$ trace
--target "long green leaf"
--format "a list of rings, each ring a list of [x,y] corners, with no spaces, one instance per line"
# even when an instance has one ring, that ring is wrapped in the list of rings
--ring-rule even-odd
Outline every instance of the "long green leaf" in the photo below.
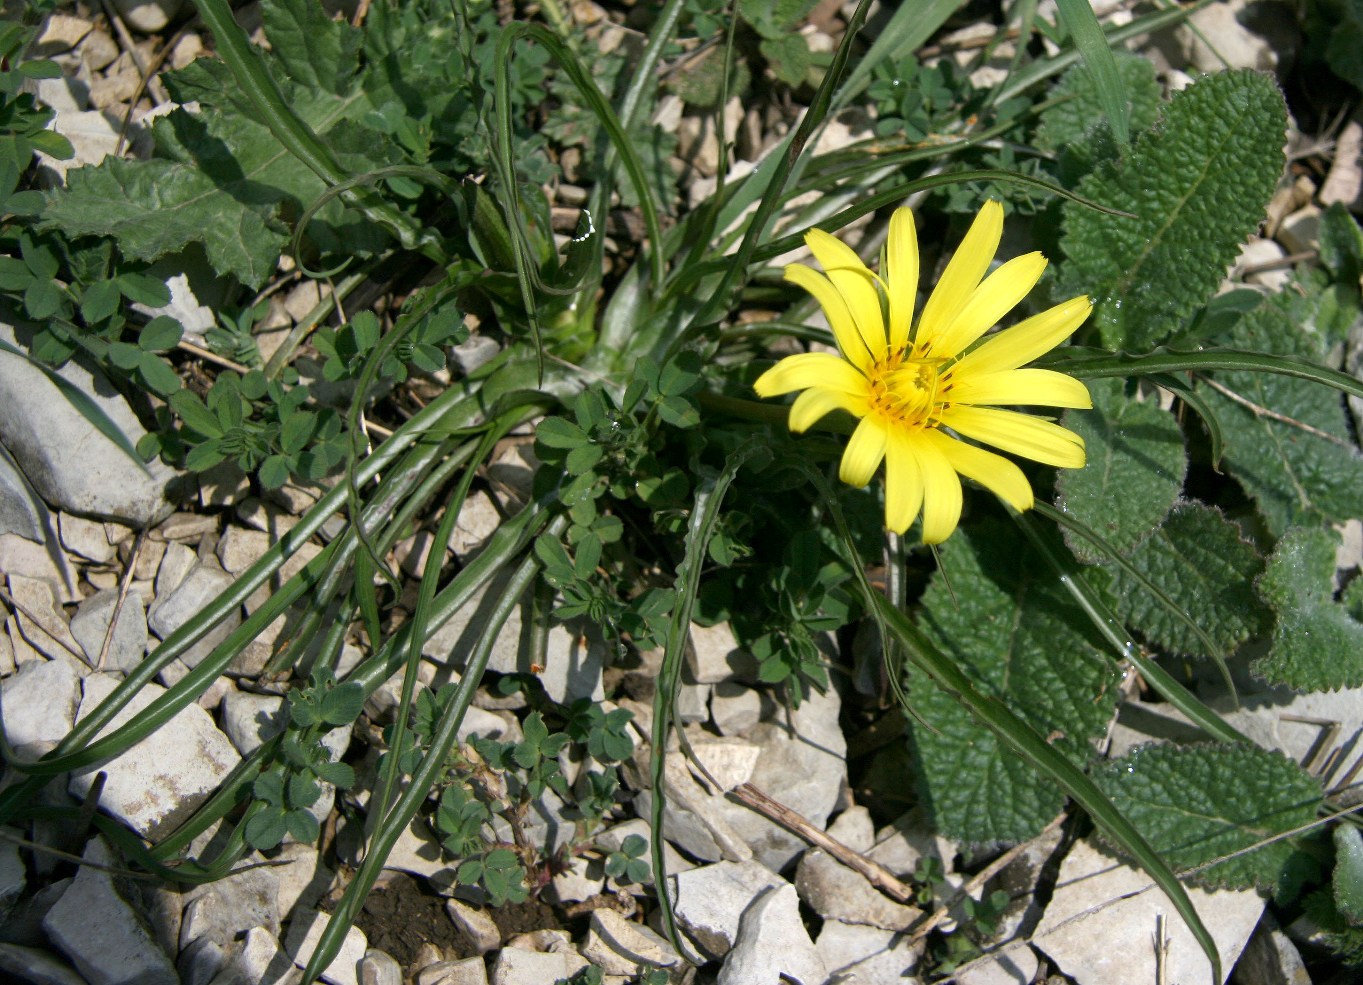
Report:
[[[723,498],[739,469],[756,456],[769,453],[761,439],[754,435],[727,456],[723,470],[719,474],[701,477],[691,510],[685,541],[685,554],[678,568],[675,586],[676,594],[661,668],[655,692],[650,770],[652,790],[651,837],[654,880],[667,933],[679,953],[687,953],[681,942],[668,890],[663,831],[665,753],[688,635],[708,545],[715,531]]]
[[[1129,140],[1129,107],[1124,96],[1123,88],[1109,44],[1088,0],[1057,0],[1057,9],[1093,79],[1098,97],[1111,126],[1114,137],[1124,146]]]
[[[1033,767],[1048,776],[1081,806],[1111,841],[1133,857],[1167,895],[1199,943],[1212,966],[1214,983],[1222,981],[1220,956],[1215,943],[1173,871],[1150,846],[1135,827],[1108,800],[1085,773],[998,700],[980,693],[957,665],[941,652],[908,618],[878,593],[873,593],[866,603],[876,608],[889,632],[903,647],[908,658],[944,690],[956,697],[972,716]]]
[[[833,100],[834,107],[839,108],[845,106],[866,87],[876,66],[883,61],[907,57],[924,44],[957,10],[966,5],[966,0],[918,0],[898,5],[887,22],[883,25],[871,47],[846,76]]]

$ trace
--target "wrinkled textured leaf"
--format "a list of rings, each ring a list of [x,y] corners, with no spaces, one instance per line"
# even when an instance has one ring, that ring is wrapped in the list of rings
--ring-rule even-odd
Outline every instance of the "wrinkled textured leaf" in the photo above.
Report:
[[[1116,674],[1087,630],[1087,619],[1044,564],[1020,564],[1016,560],[1026,549],[1014,525],[980,521],[956,536],[941,550],[943,572],[935,576],[924,596],[921,624],[932,640],[968,674],[983,693],[997,698],[1076,762],[1087,763],[1091,739],[1105,731],[1117,699]],[[1065,798],[1057,786],[1000,745],[994,734],[974,722],[953,697],[938,688],[921,671],[908,671],[908,698],[913,711],[927,724],[913,724],[910,737],[920,768],[920,790],[942,832],[967,842],[1018,841],[1037,833],[1060,809]]]
[[[1242,850],[1313,821],[1322,797],[1319,781],[1279,753],[1252,746],[1191,746],[1153,745],[1139,748],[1127,757],[1105,765],[1093,779],[1175,870],[1186,871]],[[1190,878],[1211,888],[1257,888],[1269,890],[1281,898],[1291,898],[1316,868],[1315,860],[1301,848],[1300,837],[1289,837],[1204,868]]]
[[[1033,139],[1038,147],[1053,150],[1070,150],[1083,154],[1088,151],[1087,144],[1104,121],[1102,108],[1091,73],[1082,65],[1076,65],[1068,70],[1054,89],[1051,104],[1042,113]],[[1124,52],[1113,52],[1129,109],[1131,131],[1136,134],[1153,124],[1159,112],[1161,91],[1152,63],[1147,59]]]
[[[1199,626],[1217,647],[1216,654],[1207,654],[1205,645],[1194,632],[1131,575],[1115,566],[1104,569],[1113,606],[1128,626],[1168,653],[1229,656],[1241,643],[1264,628],[1264,614],[1251,586],[1264,565],[1253,546],[1241,538],[1240,529],[1214,509],[1195,502],[1177,505],[1161,528],[1131,554],[1130,561]]]
[[[311,0],[273,0],[261,5],[264,27],[274,54],[279,60],[285,76],[300,85],[339,94],[351,76],[361,41],[361,34],[347,23],[329,17],[323,5]]]
[[[1273,533],[1279,537],[1291,524],[1316,524],[1363,516],[1363,457],[1354,446],[1347,422],[1344,400],[1337,391],[1306,381],[1262,373],[1217,373],[1216,381],[1239,397],[1294,423],[1260,414],[1201,382],[1198,387],[1221,423],[1226,448],[1223,465],[1253,497]],[[1267,300],[1260,308],[1240,319],[1223,341],[1235,347],[1320,360],[1329,327],[1319,323],[1323,307],[1333,304],[1333,298],[1324,294],[1295,299],[1286,294]],[[1315,323],[1318,335],[1308,335],[1302,326]],[[1299,425],[1333,437],[1323,437]]]
[[[1281,539],[1258,583],[1259,593],[1277,616],[1269,653],[1253,663],[1251,669],[1269,681],[1304,691],[1363,686],[1363,625],[1351,618],[1346,608],[1333,600],[1333,581],[1336,547],[1333,536],[1321,530],[1294,528]]]
[[[1242,243],[1260,223],[1282,167],[1286,116],[1282,94],[1266,76],[1248,70],[1206,76],[1175,95],[1158,125],[1137,139],[1128,155],[1116,162],[1101,165],[1079,184],[1080,195],[1139,216],[1135,219],[1116,218],[1074,203],[1066,203],[1062,246],[1069,259],[1059,277],[1059,297],[1085,292],[1098,300],[1094,321],[1106,347],[1142,351],[1169,339],[1215,290]]]
[[[1088,464],[1082,469],[1062,470],[1057,486],[1059,507],[1101,535],[1124,555],[1159,526],[1181,492],[1187,465],[1182,432],[1173,416],[1152,401],[1136,401],[1125,396],[1121,380],[1103,380],[1087,383],[1095,405],[1092,410],[1066,412],[1064,424],[1085,440]],[[1104,556],[1086,540],[1066,532],[1067,542],[1077,558],[1087,564],[1104,560]]]

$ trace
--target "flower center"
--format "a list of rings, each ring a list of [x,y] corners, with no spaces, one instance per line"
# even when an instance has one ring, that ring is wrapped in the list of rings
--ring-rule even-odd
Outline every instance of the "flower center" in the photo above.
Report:
[[[897,351],[873,366],[869,375],[872,410],[891,426],[918,428],[933,426],[932,419],[941,407],[941,396],[946,376],[940,370],[948,359],[916,358],[912,352]]]

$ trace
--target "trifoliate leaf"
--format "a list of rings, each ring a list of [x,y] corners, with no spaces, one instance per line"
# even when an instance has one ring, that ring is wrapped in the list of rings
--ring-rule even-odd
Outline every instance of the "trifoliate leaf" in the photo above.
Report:
[[[1196,503],[1185,503],[1175,507],[1162,527],[1130,555],[1131,563],[1162,590],[1167,598],[1189,616],[1217,648],[1211,655],[1200,637],[1137,579],[1115,565],[1105,568],[1114,608],[1128,626],[1141,632],[1147,640],[1168,652],[1204,656],[1229,656],[1241,643],[1264,628],[1264,615],[1251,585],[1264,566],[1253,546],[1241,538],[1240,530],[1215,509]]]
[[[1217,373],[1214,379],[1221,389],[1200,382],[1198,388],[1219,419],[1225,443],[1223,466],[1251,494],[1274,536],[1279,536],[1293,524],[1311,525],[1363,516],[1363,459],[1351,438],[1343,397],[1336,391],[1312,382],[1269,373]],[[1332,330],[1321,321],[1334,317],[1324,309],[1333,306],[1333,299],[1318,293],[1299,298],[1284,291],[1238,321],[1228,335],[1218,339],[1233,347],[1318,360],[1323,356],[1324,339],[1303,331],[1303,325],[1315,324],[1322,335]]]
[[[1333,836],[1336,854],[1336,863],[1332,881],[1335,904],[1341,915],[1355,926],[1363,926],[1363,836],[1356,827],[1342,822],[1334,829]]]
[[[1088,464],[1082,469],[1063,470],[1058,481],[1058,501],[1061,508],[1103,536],[1124,555],[1159,526],[1177,498],[1183,485],[1187,464],[1182,431],[1173,416],[1152,401],[1138,401],[1125,396],[1121,381],[1099,379],[1088,384],[1095,405],[1092,410],[1067,412],[1064,424],[1085,440]],[[1077,558],[1086,563],[1102,562],[1106,558],[1087,541],[1066,531],[1066,540]]]
[[[1137,215],[1136,220],[1116,217],[1067,201],[1062,245],[1068,258],[1060,277],[1058,297],[1084,292],[1098,299],[1094,321],[1107,348],[1143,351],[1170,338],[1216,289],[1243,242],[1259,225],[1282,168],[1286,116],[1282,94],[1266,76],[1250,71],[1233,71],[1202,78],[1174,96],[1158,125],[1136,139],[1130,152],[1119,161],[1101,165],[1078,185],[1081,196]]]
[[[1363,686],[1363,625],[1351,618],[1346,608],[1333,600],[1333,579],[1336,551],[1334,537],[1321,530],[1294,528],[1281,539],[1257,585],[1260,595],[1277,616],[1269,653],[1252,664],[1253,672],[1272,682],[1304,691]]]
[[[1093,780],[1176,871],[1198,870],[1191,878],[1206,887],[1243,889],[1253,887],[1270,890],[1281,899],[1294,897],[1304,880],[1315,873],[1316,861],[1301,848],[1300,837],[1269,840],[1313,821],[1322,797],[1319,781],[1279,753],[1247,745],[1203,745],[1188,747],[1152,744],[1098,770]],[[1200,866],[1267,841],[1263,846],[1204,868]]]
[[[923,596],[922,626],[935,643],[967,672],[983,694],[995,697],[1078,763],[1088,763],[1091,739],[1105,731],[1117,699],[1116,672],[1086,628],[1089,622],[1044,563],[1018,563],[1026,548],[1013,524],[977,521],[966,534],[958,533],[941,551],[941,569]],[[922,721],[912,726],[911,739],[920,769],[920,788],[940,830],[966,842],[1019,841],[1036,834],[1062,808],[1064,796],[1054,782],[1038,774],[968,715],[961,705],[919,671],[908,671],[909,710]]]

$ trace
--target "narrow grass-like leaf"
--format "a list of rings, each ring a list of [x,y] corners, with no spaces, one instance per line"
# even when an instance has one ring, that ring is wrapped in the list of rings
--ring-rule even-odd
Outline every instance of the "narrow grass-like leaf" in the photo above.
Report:
[[[679,953],[686,954],[677,926],[667,883],[663,826],[665,753],[668,735],[674,723],[674,709],[687,640],[709,543],[714,534],[725,493],[742,466],[760,455],[771,455],[758,437],[750,437],[730,453],[721,472],[699,478],[687,528],[684,557],[677,571],[674,602],[661,666],[655,691],[650,769],[652,790],[651,843],[655,887],[659,887],[658,899],[667,933]]]
[[[1126,92],[1107,39],[1088,0],[1057,0],[1057,9],[1092,77],[1098,99],[1119,143],[1124,145],[1128,142],[1130,109],[1126,100]]]
[[[832,102],[836,110],[845,106],[867,86],[875,68],[881,62],[905,57],[919,48],[959,9],[966,5],[966,0],[921,0],[917,2],[898,5],[889,18],[881,27],[869,50],[859,58],[839,87]]]

